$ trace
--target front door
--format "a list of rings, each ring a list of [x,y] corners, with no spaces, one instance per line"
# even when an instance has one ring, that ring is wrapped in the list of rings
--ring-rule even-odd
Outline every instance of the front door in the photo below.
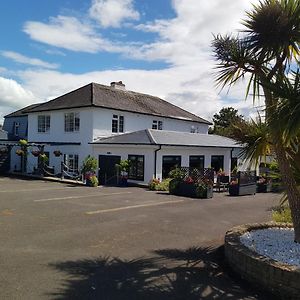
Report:
[[[102,185],[116,185],[117,183],[117,175],[116,164],[120,164],[121,157],[119,156],[105,155],[99,155],[99,171],[98,175],[99,183]]]

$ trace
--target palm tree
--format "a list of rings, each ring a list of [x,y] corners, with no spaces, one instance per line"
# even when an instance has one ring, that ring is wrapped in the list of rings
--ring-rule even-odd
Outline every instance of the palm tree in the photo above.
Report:
[[[217,68],[219,72],[216,78],[217,83],[223,87],[233,85],[248,74],[250,77],[246,93],[247,97],[251,89],[254,101],[257,97],[263,96],[265,100],[266,123],[269,129],[270,138],[279,166],[283,181],[286,187],[288,199],[291,210],[295,233],[295,241],[300,243],[300,195],[287,147],[287,132],[294,132],[298,130],[293,127],[300,125],[294,123],[290,129],[286,131],[286,123],[278,117],[282,107],[282,100],[273,88],[289,81],[290,74],[299,66],[300,42],[300,0],[262,0],[258,5],[254,5],[251,11],[247,12],[247,16],[243,23],[246,29],[238,36],[214,36],[213,47],[216,58],[219,62]]]

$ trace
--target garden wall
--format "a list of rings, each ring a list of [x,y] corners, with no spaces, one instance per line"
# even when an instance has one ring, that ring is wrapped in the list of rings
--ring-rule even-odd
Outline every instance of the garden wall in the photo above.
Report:
[[[292,224],[273,223],[268,223],[244,225],[235,227],[226,233],[225,240],[225,256],[227,261],[231,268],[243,278],[278,296],[282,299],[300,299],[300,268],[281,263],[269,258],[262,256],[251,250],[240,242],[240,236],[249,231],[259,229],[263,229],[271,227],[292,227]]]

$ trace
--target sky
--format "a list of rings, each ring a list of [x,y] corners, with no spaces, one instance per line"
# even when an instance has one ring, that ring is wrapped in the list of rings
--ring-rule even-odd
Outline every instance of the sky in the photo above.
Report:
[[[108,85],[113,81],[122,81],[126,85],[126,89],[158,96],[193,113],[210,120],[222,107],[233,106],[246,116],[254,112],[253,105],[250,99],[245,101],[245,83],[241,83],[229,91],[216,88],[214,80],[216,62],[213,57],[211,42],[214,34],[229,34],[243,29],[241,21],[245,16],[245,10],[249,10],[255,1],[243,0],[236,1],[228,0],[55,0],[48,1],[32,0],[21,0],[0,1],[1,16],[0,21],[1,44],[0,49],[0,124],[4,115],[30,104],[47,101],[91,82],[95,82]]]

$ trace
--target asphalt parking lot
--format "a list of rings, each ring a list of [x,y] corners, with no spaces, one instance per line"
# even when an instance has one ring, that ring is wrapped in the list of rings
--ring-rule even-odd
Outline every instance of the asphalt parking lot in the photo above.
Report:
[[[4,177],[0,177],[0,295],[1,299],[167,299],[264,299],[252,289],[224,273],[220,260],[222,256],[220,249],[216,250],[223,243],[224,233],[234,225],[251,222],[262,222],[270,219],[270,207],[278,204],[281,195],[269,194],[258,194],[254,196],[231,197],[216,193],[213,199],[196,200],[148,191],[135,187],[125,188],[107,187],[91,188],[60,183]]]

